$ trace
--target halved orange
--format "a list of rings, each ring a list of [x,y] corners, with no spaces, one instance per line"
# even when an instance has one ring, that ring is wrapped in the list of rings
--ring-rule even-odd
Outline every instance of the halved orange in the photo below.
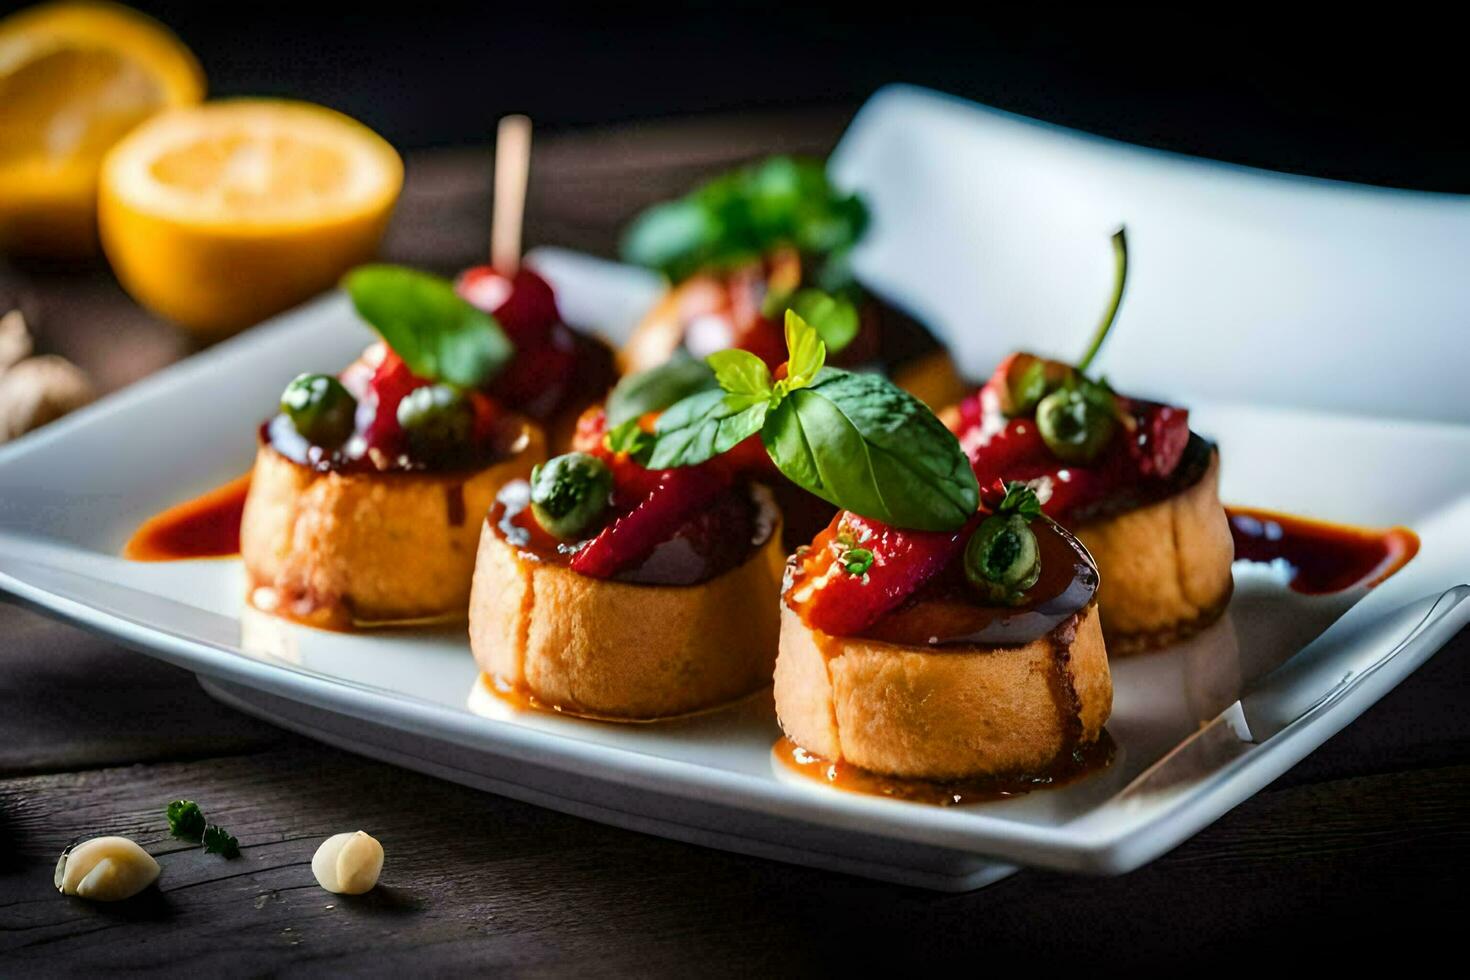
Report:
[[[141,121],[164,107],[197,103],[204,95],[204,78],[196,59],[172,33],[146,16],[116,4],[68,1],[31,7],[0,21],[0,251],[58,255],[86,254],[96,248],[96,185],[100,160],[109,147]]]
[[[207,336],[223,335],[279,312],[334,284],[347,269],[373,257],[404,179],[401,159],[390,145],[366,126],[323,106],[282,100],[239,99],[165,111],[137,128],[106,155],[101,176],[98,216],[104,249],[123,285],[138,301],[162,315]]]

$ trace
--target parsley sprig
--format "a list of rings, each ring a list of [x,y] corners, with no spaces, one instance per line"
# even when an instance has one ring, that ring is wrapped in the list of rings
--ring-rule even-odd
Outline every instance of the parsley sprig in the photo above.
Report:
[[[181,799],[170,802],[166,808],[166,817],[172,837],[201,844],[206,852],[218,854],[228,859],[237,858],[240,854],[238,839],[217,825],[207,823],[204,813],[196,802]]]

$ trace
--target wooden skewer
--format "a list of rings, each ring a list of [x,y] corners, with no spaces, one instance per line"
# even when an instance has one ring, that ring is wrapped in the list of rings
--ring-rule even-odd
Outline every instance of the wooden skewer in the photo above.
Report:
[[[503,117],[498,123],[495,159],[493,213],[491,235],[491,264],[502,276],[513,277],[520,263],[523,218],[528,176],[532,126],[529,117],[517,114]]]

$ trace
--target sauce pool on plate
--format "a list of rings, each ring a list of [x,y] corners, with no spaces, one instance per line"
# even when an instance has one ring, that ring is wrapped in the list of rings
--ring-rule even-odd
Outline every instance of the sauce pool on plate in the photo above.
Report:
[[[251,478],[247,473],[200,496],[168,508],[143,523],[125,545],[122,557],[137,561],[163,561],[236,556],[240,551],[240,527]]]
[[[1237,560],[1265,563],[1282,560],[1293,570],[1289,588],[1302,594],[1321,595],[1342,591],[1359,585],[1378,586],[1414,558],[1421,546],[1417,534],[1406,528],[1371,529],[1331,523],[1258,509],[1226,507]]]
[[[779,738],[772,750],[773,758],[783,771],[818,784],[846,791],[932,805],[949,806],[1007,799],[1039,789],[1060,787],[1107,768],[1111,763],[1117,749],[1105,730],[1096,742],[1078,746],[1044,771],[1031,775],[1003,775],[951,781],[936,781],[895,777],[867,771],[843,762],[833,762],[808,752],[787,737]]]

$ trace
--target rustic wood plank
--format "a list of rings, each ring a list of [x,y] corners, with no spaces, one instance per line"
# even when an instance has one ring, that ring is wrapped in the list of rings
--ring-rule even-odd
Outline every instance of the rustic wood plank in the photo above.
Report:
[[[917,965],[943,956],[982,957],[988,962],[1105,956],[1116,966],[1141,942],[1162,957],[1228,947],[1247,935],[1362,915],[1361,895],[1372,894],[1380,929],[1428,928],[1450,912],[1435,897],[1458,882],[1470,833],[1470,766],[1372,776],[1267,792],[1146,870],[1114,880],[1029,872],[978,894],[941,896],[735,856],[605,828],[321,748],[294,745],[247,757],[12,779],[0,783],[0,807],[12,845],[0,874],[0,956],[19,970],[64,962],[71,969],[268,970],[289,963],[378,971],[422,965],[671,972],[714,967],[720,973],[814,968],[855,937],[882,936],[889,952]],[[128,833],[158,855],[165,871],[157,894],[119,907],[96,906],[54,894],[49,883],[55,856],[72,837],[105,832]],[[314,847],[330,833],[362,827],[380,837],[389,856],[381,890],[359,899],[332,896],[316,888],[308,867]],[[228,862],[166,838],[161,807],[180,794],[193,797],[242,840],[243,857]]]

